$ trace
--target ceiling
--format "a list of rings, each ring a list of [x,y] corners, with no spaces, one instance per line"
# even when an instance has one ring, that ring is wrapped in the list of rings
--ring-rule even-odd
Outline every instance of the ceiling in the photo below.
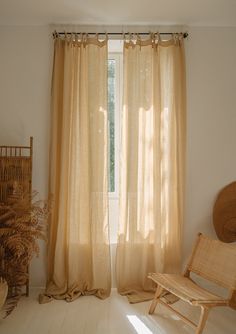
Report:
[[[208,26],[236,26],[236,0],[146,0],[142,1],[126,0],[41,0],[0,0],[0,25],[29,25],[56,24],[61,23],[66,24],[94,24],[113,25],[111,24],[126,25],[142,24],[151,25],[185,25]]]

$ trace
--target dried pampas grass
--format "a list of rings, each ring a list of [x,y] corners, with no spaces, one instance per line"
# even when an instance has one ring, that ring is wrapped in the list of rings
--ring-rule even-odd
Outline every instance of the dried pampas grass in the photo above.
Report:
[[[37,200],[37,194],[35,191],[31,196],[28,195],[24,195],[19,198],[12,198],[11,201],[6,204],[0,204],[0,276],[8,283],[8,299],[10,298],[6,304],[6,315],[10,314],[18,302],[22,287],[26,284],[29,278],[28,267],[33,256],[39,256],[39,250],[38,239],[46,240],[46,233],[48,216],[50,212],[51,200],[47,201]]]

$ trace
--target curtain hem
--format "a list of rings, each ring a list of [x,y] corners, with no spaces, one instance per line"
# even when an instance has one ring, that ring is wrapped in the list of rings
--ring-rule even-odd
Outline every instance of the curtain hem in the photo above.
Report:
[[[78,287],[73,287],[72,289],[68,290],[65,292],[49,292],[51,291],[46,289],[45,293],[39,294],[38,298],[39,304],[43,304],[48,303],[54,300],[64,300],[67,302],[71,302],[75,300],[81,296],[88,296],[93,295],[99,298],[100,299],[105,299],[110,296],[110,291],[112,290],[96,289],[88,290],[84,290]]]

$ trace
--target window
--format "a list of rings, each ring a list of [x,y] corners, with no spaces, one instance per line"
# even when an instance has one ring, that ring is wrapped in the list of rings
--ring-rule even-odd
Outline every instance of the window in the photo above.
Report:
[[[122,57],[120,53],[109,53],[108,62],[108,123],[109,145],[108,155],[109,169],[109,178],[108,176],[109,184],[109,195],[112,197],[118,197],[118,168],[119,162],[118,163],[119,148],[119,118],[121,103],[121,77]]]
[[[115,175],[116,177],[115,168],[115,96],[116,98],[115,89],[116,87],[115,82],[116,74],[115,76],[116,63],[115,59],[108,59],[108,112],[109,130],[108,128],[109,134],[109,160],[108,158],[109,164],[109,192],[114,193],[115,191]]]

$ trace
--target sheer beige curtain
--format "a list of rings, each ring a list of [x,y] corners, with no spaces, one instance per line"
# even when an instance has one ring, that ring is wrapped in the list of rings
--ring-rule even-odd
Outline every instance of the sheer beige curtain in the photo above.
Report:
[[[48,280],[46,292],[40,302],[44,302],[53,297],[59,299],[73,300],[82,294],[93,294],[101,298],[109,297],[111,284],[110,271],[110,254],[109,249],[108,224],[107,133],[107,41],[100,42],[96,39],[84,38],[82,42],[66,38],[56,38],[54,48],[54,63],[52,89],[52,121],[50,167],[50,191],[53,195],[53,208],[50,223],[50,231],[48,265]]]
[[[121,163],[120,172],[121,176],[120,193],[120,220],[116,264],[116,272],[118,291],[128,296],[129,300],[133,302],[149,299],[153,288],[151,281],[147,277],[148,272],[166,272],[173,273],[179,271],[181,260],[181,231],[183,219],[184,165],[185,155],[185,66],[183,41],[182,36],[177,35],[168,41],[155,41],[151,39],[147,41],[125,42],[124,47],[124,103],[122,115],[122,134]]]

